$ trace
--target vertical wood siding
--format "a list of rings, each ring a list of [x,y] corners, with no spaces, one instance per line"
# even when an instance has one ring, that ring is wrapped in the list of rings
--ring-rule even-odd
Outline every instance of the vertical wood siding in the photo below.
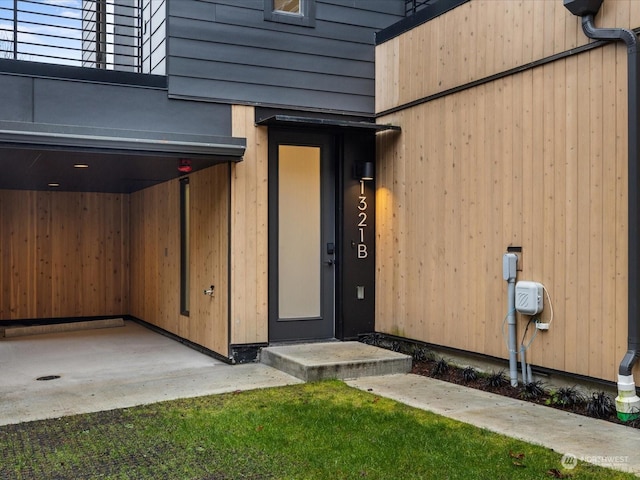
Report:
[[[186,338],[189,333],[188,317],[180,317],[180,186],[178,180],[173,180],[131,194],[131,311],[132,315],[180,336]]]
[[[129,199],[125,194],[47,192],[0,190],[0,320],[73,317],[128,314],[129,308]]]
[[[180,315],[180,192],[179,180],[174,180],[131,194],[131,314],[150,323],[224,356],[228,355],[228,260],[229,206],[229,165],[223,164],[190,174],[191,209],[190,316]],[[202,294],[208,286],[215,284],[215,294],[213,298]]]
[[[561,0],[473,0],[404,34],[376,47],[376,111],[379,112],[520,66],[587,44],[589,40],[582,32],[579,18],[572,15],[563,5]],[[597,27],[633,28],[640,26],[640,3],[636,0],[605,0],[595,20]]]
[[[231,344],[261,343],[268,341],[268,149],[267,127],[255,127],[254,107],[234,106],[232,111],[233,117],[233,136],[247,138],[247,148],[242,162],[231,165],[231,323]]]
[[[535,365],[615,381],[618,364],[627,348],[627,147],[626,46],[611,44],[475,87],[381,118],[381,122],[401,125],[402,134],[378,134],[377,197],[377,292],[376,329],[383,332],[503,358],[509,356],[501,329],[506,312],[506,283],[502,278],[502,257],[508,246],[523,246],[522,270],[517,279],[541,282],[548,288],[555,315],[550,330],[538,334],[527,357]],[[575,43],[571,18],[559,22],[548,9],[562,9],[561,2],[507,2],[535,12],[547,28],[567,32],[539,48],[544,56]],[[478,17],[475,40],[507,31],[530,16],[518,11],[515,19],[499,18],[496,8],[476,9],[501,2],[472,1],[465,11]],[[629,14],[629,1],[605,2],[604,16],[618,23]],[[513,45],[503,45],[500,61],[477,61],[495,66],[482,74],[511,65]],[[431,52],[441,52],[441,44],[455,58],[456,38],[427,47]],[[401,85],[413,85],[403,69],[389,73]],[[551,311],[546,297],[542,321],[549,321]],[[518,318],[519,339],[528,318]],[[455,74],[464,80],[469,79],[467,70]],[[542,38],[539,27],[534,29],[536,42]],[[479,19],[493,12],[493,21]],[[443,17],[440,22],[449,26],[451,20]]]
[[[228,356],[229,338],[229,261],[230,165],[221,164],[196,173],[190,176],[190,195],[191,209],[190,232],[191,240],[190,265],[191,273],[189,331],[188,339],[206,347],[224,356]],[[211,285],[216,286],[213,297],[202,294]]]

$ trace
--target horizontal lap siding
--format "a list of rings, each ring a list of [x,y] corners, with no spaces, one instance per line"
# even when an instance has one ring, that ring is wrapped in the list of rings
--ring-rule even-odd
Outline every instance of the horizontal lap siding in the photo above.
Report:
[[[20,191],[3,190],[0,194],[0,320],[60,318],[127,314],[129,309],[129,200],[127,195],[117,194]]]
[[[523,247],[523,269],[517,279],[542,282],[549,291],[554,313],[551,329],[537,336],[527,357],[535,365],[615,381],[618,363],[626,350],[627,318],[627,158],[626,46],[611,44],[417,106],[379,119],[402,126],[402,134],[389,133],[378,135],[377,286],[376,330],[502,358],[508,355],[502,331],[506,308],[506,283],[502,278],[502,255],[510,245]],[[549,321],[551,312],[546,297],[542,321]],[[519,339],[523,333],[528,316],[518,319]]]
[[[373,113],[374,77],[374,62],[373,47],[374,33],[401,18],[403,2],[398,0],[358,4],[360,3],[317,0],[315,27],[305,27],[264,20],[263,1],[219,2],[183,1],[170,3],[169,54],[170,94],[175,95],[239,103],[256,103],[369,114]]]

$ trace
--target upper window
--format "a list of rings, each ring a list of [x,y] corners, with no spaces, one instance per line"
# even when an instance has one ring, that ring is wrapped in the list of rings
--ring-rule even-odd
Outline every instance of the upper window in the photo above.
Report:
[[[284,13],[300,15],[302,14],[301,6],[302,0],[273,0],[273,11],[279,13]]]
[[[315,26],[315,0],[264,0],[265,14],[265,19],[271,21],[311,27]]]

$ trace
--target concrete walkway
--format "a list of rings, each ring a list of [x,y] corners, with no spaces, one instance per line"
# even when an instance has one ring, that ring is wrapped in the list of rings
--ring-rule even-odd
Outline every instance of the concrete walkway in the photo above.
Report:
[[[564,461],[569,468],[573,461],[582,461],[640,475],[640,430],[551,408],[530,403],[413,374],[363,378],[346,381],[348,385],[422,409],[531,443],[541,445],[567,456]]]
[[[235,391],[302,383],[299,379],[263,364],[228,365],[202,354],[133,322],[124,322],[124,327],[0,339],[0,425],[127,407],[167,400]],[[569,466],[573,460],[582,461],[640,474],[640,430],[593,419],[412,374],[363,377],[346,381],[349,385],[375,394],[532,443],[542,445],[565,455]],[[60,376],[51,380],[36,380],[48,376]]]

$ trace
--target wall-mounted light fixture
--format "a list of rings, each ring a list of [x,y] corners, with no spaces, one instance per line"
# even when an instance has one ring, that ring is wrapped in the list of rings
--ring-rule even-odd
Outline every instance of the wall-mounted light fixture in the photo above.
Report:
[[[354,177],[360,180],[374,180],[374,162],[361,162],[354,165]]]

